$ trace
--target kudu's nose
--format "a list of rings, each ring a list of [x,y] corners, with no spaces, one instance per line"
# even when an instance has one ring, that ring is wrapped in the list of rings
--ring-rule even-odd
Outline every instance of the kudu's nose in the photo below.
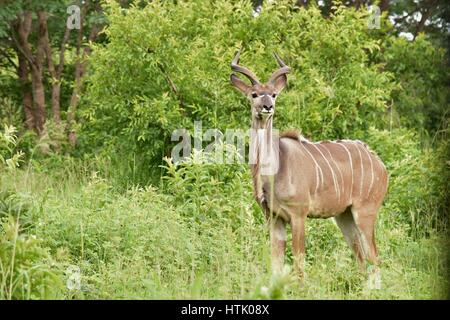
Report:
[[[273,105],[263,105],[263,109],[268,110],[266,111],[271,111],[273,109]]]

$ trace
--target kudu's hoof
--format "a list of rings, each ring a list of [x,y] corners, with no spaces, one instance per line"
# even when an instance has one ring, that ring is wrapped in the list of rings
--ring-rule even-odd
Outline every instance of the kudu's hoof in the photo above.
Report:
[[[380,290],[381,288],[381,272],[379,268],[375,267],[376,268],[369,269],[367,283],[367,288],[370,290]]]

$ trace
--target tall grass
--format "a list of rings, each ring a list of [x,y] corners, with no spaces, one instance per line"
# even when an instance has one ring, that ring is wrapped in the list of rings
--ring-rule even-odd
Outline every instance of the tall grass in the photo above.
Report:
[[[307,220],[307,241],[306,280],[302,285],[289,272],[274,278],[269,271],[270,261],[268,231],[261,212],[252,199],[250,174],[244,165],[227,165],[207,164],[201,153],[177,166],[167,160],[163,184],[158,186],[134,187],[111,177],[113,170],[102,164],[101,159],[85,160],[59,157],[44,165],[31,162],[25,169],[3,170],[0,176],[2,222],[0,244],[0,299],[58,298],[140,298],[162,299],[167,298],[275,298],[298,299],[416,299],[445,298],[448,282],[445,255],[449,248],[448,240],[435,224],[410,218],[409,212],[422,212],[421,202],[408,202],[408,212],[396,202],[402,201],[403,176],[392,176],[390,196],[379,215],[377,226],[377,239],[382,262],[382,290],[367,291],[364,279],[339,230],[332,220]],[[80,269],[80,287],[67,286],[68,270],[73,267]],[[288,248],[287,265],[292,265],[292,254]],[[438,212],[430,212],[430,217],[439,216]],[[401,162],[392,170],[400,170]]]

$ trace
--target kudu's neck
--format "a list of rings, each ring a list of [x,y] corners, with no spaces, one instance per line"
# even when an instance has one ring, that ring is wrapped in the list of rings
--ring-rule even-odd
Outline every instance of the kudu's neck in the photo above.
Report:
[[[279,158],[278,137],[274,137],[272,125],[272,117],[263,123],[260,121],[253,119],[251,132],[250,149],[250,161],[252,172],[254,188],[254,195],[258,201],[263,201],[264,199],[263,185],[266,180],[273,176],[278,172],[279,162]]]
[[[273,141],[274,142],[272,123],[272,116],[267,121],[263,122],[259,120],[253,119],[252,124],[250,145],[252,150],[255,157],[254,159],[264,163],[271,159],[266,159],[273,153],[270,151],[274,151]]]

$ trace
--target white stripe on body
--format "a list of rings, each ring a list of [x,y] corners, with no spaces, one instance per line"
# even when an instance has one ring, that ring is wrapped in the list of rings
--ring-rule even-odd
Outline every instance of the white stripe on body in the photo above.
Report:
[[[338,196],[338,201],[340,201],[340,193],[337,184],[337,178],[335,173],[332,167],[331,166],[330,162],[328,160],[322,152],[316,145],[317,144],[312,144],[321,155],[324,159],[328,165],[329,169],[330,168],[332,175],[333,183],[336,195]]]
[[[316,187],[315,192],[316,194],[319,186],[319,181],[317,172],[320,173],[321,181],[321,185],[323,185],[323,174],[322,170],[320,166],[316,160],[307,148],[300,142],[300,146],[301,144],[303,148],[304,148],[311,158],[315,164],[316,166]],[[304,141],[307,143],[309,142]]]
[[[363,149],[367,155],[370,161],[371,173],[371,180],[368,191],[367,195],[369,196],[370,194],[371,189],[373,185],[374,180],[374,176],[373,163],[372,158],[367,148],[363,147]]]
[[[345,184],[343,175],[341,170],[337,163],[334,159],[330,151],[326,146],[326,144],[323,144],[324,149],[327,151],[329,156],[331,160],[334,164],[338,171],[341,179],[341,183],[342,187],[341,186],[342,193],[345,192]],[[336,143],[332,141],[330,141],[333,143]]]
[[[357,142],[352,141],[353,143],[356,147],[357,148],[360,160],[361,168],[361,174],[360,187],[359,194],[361,197],[362,192],[364,176],[364,169],[362,157],[360,149]]]
[[[349,160],[351,172],[351,186],[349,196],[350,194],[350,199],[351,201],[353,191],[354,177],[353,166],[352,161],[352,157],[350,152],[346,146],[340,142],[333,142],[340,146],[344,148],[346,151],[349,157]]]

